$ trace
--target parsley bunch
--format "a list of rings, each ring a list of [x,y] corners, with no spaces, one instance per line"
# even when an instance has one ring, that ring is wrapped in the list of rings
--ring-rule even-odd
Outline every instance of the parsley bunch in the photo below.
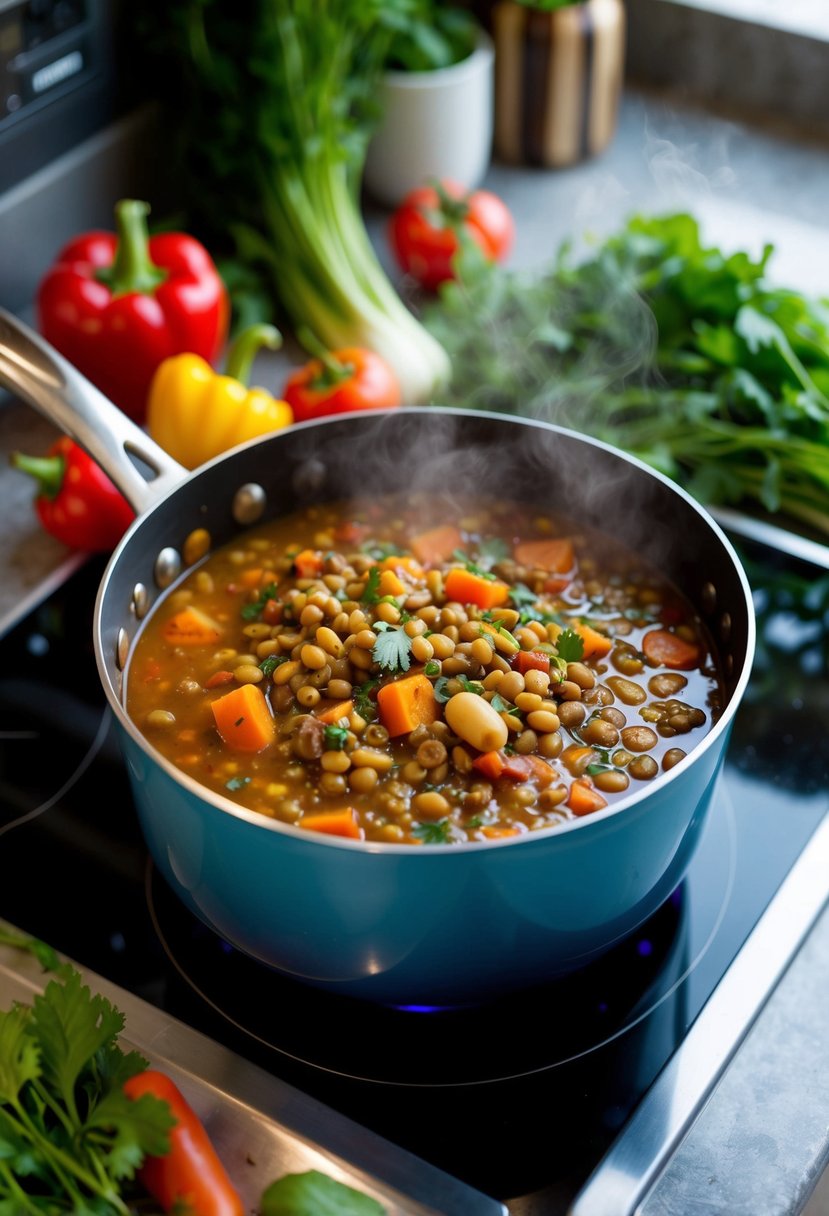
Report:
[[[124,1195],[145,1157],[170,1152],[169,1132],[175,1122],[166,1103],[148,1095],[136,1102],[123,1094],[124,1081],[147,1068],[148,1062],[136,1052],[124,1053],[116,1043],[125,1019],[102,995],[93,995],[73,968],[61,965],[58,978],[50,981],[42,995],[35,996],[30,1007],[18,1003],[0,1014],[0,1215],[5,1216],[56,1216],[61,1212],[99,1216],[128,1216],[131,1210]]]
[[[680,483],[704,503],[758,507],[829,534],[829,311],[827,303],[771,284],[766,274],[772,246],[758,259],[705,246],[693,216],[678,214],[635,218],[578,262],[566,244],[541,272],[524,273],[486,262],[475,248],[462,248],[456,263],[457,281],[445,284],[423,320],[451,355],[452,381],[435,402],[523,415],[569,426],[633,454]]]

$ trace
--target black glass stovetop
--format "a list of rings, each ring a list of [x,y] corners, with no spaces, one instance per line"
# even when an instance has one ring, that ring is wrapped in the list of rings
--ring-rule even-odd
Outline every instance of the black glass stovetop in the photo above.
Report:
[[[231,949],[183,908],[148,860],[91,648],[92,610],[105,561],[93,558],[0,641],[0,917],[49,942],[69,957],[198,1029],[350,1117],[502,1202],[520,1216],[564,1212],[696,1017],[829,806],[829,572],[749,541],[736,541],[755,594],[758,629],[757,660],[699,848],[683,884],[639,931],[581,972],[475,1008],[458,1010],[390,1009],[324,993],[278,975]]]

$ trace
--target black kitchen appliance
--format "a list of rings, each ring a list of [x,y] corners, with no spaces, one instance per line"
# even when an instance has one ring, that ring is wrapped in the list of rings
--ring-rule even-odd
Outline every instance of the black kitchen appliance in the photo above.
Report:
[[[95,666],[91,640],[93,602],[104,564],[98,557],[87,561],[0,640],[0,917],[54,945],[58,950],[406,1149],[504,1203],[515,1216],[566,1213],[661,1071],[682,1054],[696,1020],[787,875],[811,842],[829,807],[829,597],[829,556],[821,563],[817,547],[785,552],[760,530],[761,539],[734,535],[754,592],[759,627],[756,663],[700,847],[685,880],[646,925],[582,972],[473,1009],[382,1008],[319,992],[265,970],[218,939],[178,903],[149,863]]]

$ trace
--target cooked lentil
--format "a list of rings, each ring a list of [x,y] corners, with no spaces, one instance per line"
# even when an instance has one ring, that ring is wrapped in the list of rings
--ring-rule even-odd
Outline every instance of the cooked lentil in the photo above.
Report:
[[[678,589],[636,554],[571,520],[539,516],[517,502],[471,503],[454,528],[424,498],[404,499],[318,505],[250,531],[246,536],[205,556],[154,609],[135,643],[127,673],[127,711],[159,752],[206,786],[241,805],[283,822],[380,842],[413,844],[492,839],[547,828],[611,804],[637,785],[675,766],[716,721],[721,703],[716,655],[698,617]],[[641,642],[653,630],[675,633],[698,649],[696,669],[672,672],[647,658]],[[557,561],[546,569],[538,563],[538,541],[555,540]],[[231,696],[245,698],[229,723],[223,720]],[[520,562],[521,543],[534,542],[532,564]],[[248,716],[256,707],[265,712],[252,736]],[[561,550],[573,552],[569,568],[561,569]],[[440,548],[438,533],[455,539]]]

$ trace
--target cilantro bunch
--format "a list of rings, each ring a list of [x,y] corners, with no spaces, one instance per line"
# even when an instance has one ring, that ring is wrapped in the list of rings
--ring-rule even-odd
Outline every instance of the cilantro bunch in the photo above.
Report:
[[[696,219],[686,214],[635,218],[578,262],[566,244],[541,272],[523,273],[486,262],[474,248],[465,247],[458,256],[458,280],[445,285],[423,319],[452,357],[452,383],[435,403],[526,415],[570,427],[631,453],[676,480],[706,505],[730,504],[780,514],[819,533],[829,533],[829,312],[828,303],[771,284],[766,274],[773,247],[767,246],[759,260],[742,251],[730,254],[703,244]]]
[[[125,1019],[102,995],[93,995],[73,967],[60,966],[59,973],[29,1005],[16,1004],[0,1015],[0,1216],[57,1216],[64,1211],[82,1216],[126,1216],[131,1210],[124,1195],[146,1155],[162,1155],[170,1150],[169,1132],[175,1122],[166,1104],[148,1095],[134,1102],[123,1093],[123,1082],[149,1065],[137,1052],[123,1052],[116,1041]]]

